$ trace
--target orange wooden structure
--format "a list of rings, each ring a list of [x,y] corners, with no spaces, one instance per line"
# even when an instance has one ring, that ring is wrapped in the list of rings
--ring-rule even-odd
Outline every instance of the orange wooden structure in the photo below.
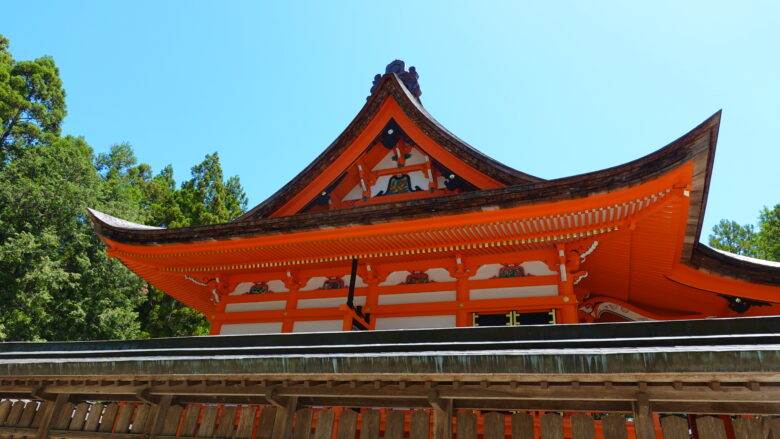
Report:
[[[621,320],[663,320],[780,314],[780,264],[740,257],[706,247],[699,242],[720,120],[720,111],[677,140],[651,154],[621,166],[567,178],[545,180],[514,170],[485,156],[447,131],[426,112],[419,100],[419,89],[403,68],[378,77],[368,101],[344,132],[310,165],[266,201],[230,223],[177,229],[161,229],[132,223],[90,210],[97,231],[107,245],[109,254],[160,289],[208,316],[214,334],[417,328],[538,323],[570,323]],[[349,304],[351,280],[354,298]]]

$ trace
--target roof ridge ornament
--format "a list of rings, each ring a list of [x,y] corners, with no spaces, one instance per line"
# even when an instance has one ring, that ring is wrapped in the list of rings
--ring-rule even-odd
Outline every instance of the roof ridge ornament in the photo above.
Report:
[[[418,82],[419,76],[414,66],[410,66],[408,71],[406,70],[404,61],[396,59],[386,66],[385,75],[390,74],[396,74],[410,93],[420,102],[420,97],[422,93]],[[375,75],[369,97],[375,92],[383,75],[379,74]]]

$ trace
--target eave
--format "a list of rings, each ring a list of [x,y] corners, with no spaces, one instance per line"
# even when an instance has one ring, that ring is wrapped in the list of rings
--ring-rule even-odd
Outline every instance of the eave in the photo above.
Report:
[[[608,169],[559,179],[516,184],[505,187],[423,199],[293,215],[174,229],[151,229],[142,225],[130,225],[124,220],[106,220],[107,216],[90,214],[99,235],[119,243],[151,246],[244,238],[364,225],[369,225],[483,211],[487,209],[502,209],[586,198],[595,195],[614,192],[653,180],[689,162],[694,164],[694,185],[690,190],[691,203],[686,234],[686,251],[682,254],[683,260],[690,260],[694,242],[698,241],[706,198],[720,117],[719,111],[685,135],[655,152],[634,161]]]

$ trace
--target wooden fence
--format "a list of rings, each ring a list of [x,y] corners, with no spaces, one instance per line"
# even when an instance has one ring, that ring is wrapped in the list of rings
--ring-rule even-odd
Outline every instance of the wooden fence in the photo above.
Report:
[[[631,415],[610,414],[601,416],[584,413],[543,413],[484,412],[465,410],[454,412],[447,422],[441,422],[436,415],[436,410],[358,409],[332,408],[304,408],[293,410],[284,407],[253,405],[213,405],[193,404],[184,406],[172,404],[169,398],[156,405],[133,403],[68,402],[64,397],[53,401],[3,400],[0,404],[0,435],[3,439],[45,437],[69,439],[129,439],[133,437],[167,439],[182,438],[261,439],[427,439],[433,437],[449,437],[455,439],[623,439],[646,437],[675,439],[690,438],[713,439],[780,439],[780,418],[749,416],[653,416],[650,431],[637,432]]]

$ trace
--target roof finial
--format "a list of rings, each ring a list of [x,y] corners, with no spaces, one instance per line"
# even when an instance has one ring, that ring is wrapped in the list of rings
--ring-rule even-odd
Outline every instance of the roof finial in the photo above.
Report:
[[[422,93],[418,81],[419,76],[414,66],[410,66],[408,71],[406,71],[404,61],[396,59],[386,66],[385,74],[396,74],[412,95],[419,101]],[[379,83],[382,75],[376,74],[373,83],[370,93],[373,94]]]

